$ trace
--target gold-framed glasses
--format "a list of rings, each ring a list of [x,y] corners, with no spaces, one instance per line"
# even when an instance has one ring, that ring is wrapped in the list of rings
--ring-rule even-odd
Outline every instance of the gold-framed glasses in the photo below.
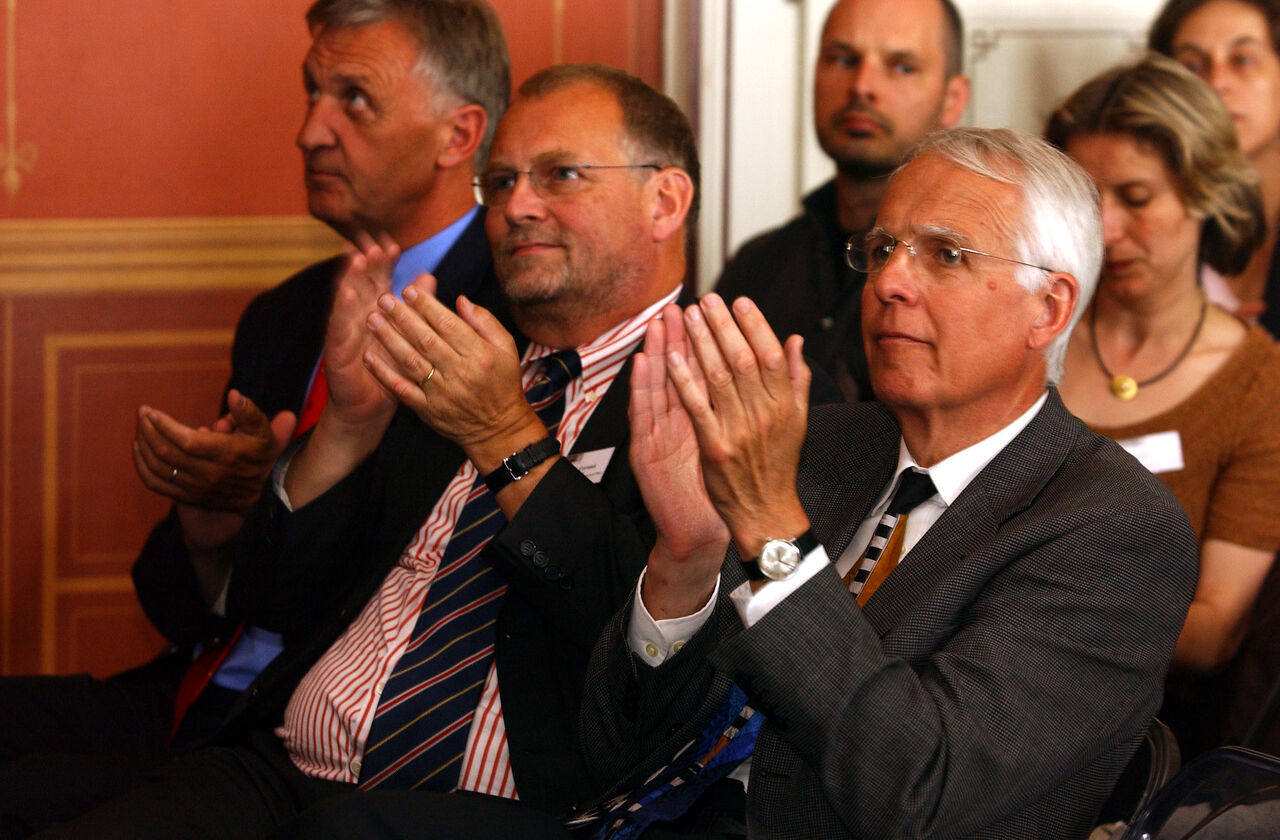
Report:
[[[528,170],[519,170],[495,168],[473,178],[473,184],[478,202],[488,207],[500,207],[507,203],[521,175],[527,176],[535,193],[546,200],[579,192],[592,182],[594,172],[602,170],[637,169],[649,169],[660,171],[663,167],[656,163],[606,165],[581,164],[569,164],[557,162],[544,162],[535,164]]]
[[[878,274],[887,264],[900,245],[905,246],[908,255],[927,276],[939,280],[958,279],[973,272],[973,257],[983,257],[1016,264],[1052,273],[1053,269],[959,245],[946,234],[922,234],[912,242],[894,237],[881,230],[873,230],[864,237],[853,236],[847,241],[845,251],[846,262],[853,269],[871,275]]]

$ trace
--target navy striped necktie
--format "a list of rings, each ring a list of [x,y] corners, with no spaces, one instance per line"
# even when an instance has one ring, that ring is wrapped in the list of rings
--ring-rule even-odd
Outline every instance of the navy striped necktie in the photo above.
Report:
[[[482,477],[478,476],[458,519],[414,627],[408,647],[382,691],[366,745],[359,775],[359,788],[451,790],[457,786],[468,734],[492,662],[496,621],[506,587],[500,574],[483,558],[482,549],[506,522]],[[570,381],[582,373],[577,351],[565,350],[546,357],[541,371],[525,394],[553,437],[565,410],[565,390]]]

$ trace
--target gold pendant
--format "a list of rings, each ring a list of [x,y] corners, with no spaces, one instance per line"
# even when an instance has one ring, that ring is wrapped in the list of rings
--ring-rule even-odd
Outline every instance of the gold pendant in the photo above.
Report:
[[[1134,398],[1138,392],[1138,384],[1133,377],[1123,374],[1115,374],[1110,381],[1110,389],[1114,396],[1122,400],[1130,400]]]

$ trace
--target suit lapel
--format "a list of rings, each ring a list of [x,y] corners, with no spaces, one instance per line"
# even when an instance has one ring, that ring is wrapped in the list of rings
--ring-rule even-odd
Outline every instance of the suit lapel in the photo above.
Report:
[[[610,446],[618,447],[613,459],[620,455],[626,460],[629,437],[628,411],[629,403],[629,381],[633,358],[628,358],[584,426],[572,448],[572,453],[583,453]],[[628,432],[620,435],[619,428]]]
[[[839,405],[813,407],[810,413],[810,423],[802,458],[798,487],[803,505],[810,518],[814,531],[834,563],[847,547],[857,529],[891,478],[897,462],[897,447],[900,433],[890,414],[879,405],[864,405],[857,406]],[[865,481],[851,482],[850,476],[866,476]]]
[[[882,635],[898,624],[904,614],[957,570],[973,555],[992,540],[1004,523],[1030,505],[1050,478],[1058,471],[1078,434],[1077,421],[1066,411],[1055,389],[1050,389],[1046,404],[1029,425],[982,470],[907,555],[864,608],[864,614]]]

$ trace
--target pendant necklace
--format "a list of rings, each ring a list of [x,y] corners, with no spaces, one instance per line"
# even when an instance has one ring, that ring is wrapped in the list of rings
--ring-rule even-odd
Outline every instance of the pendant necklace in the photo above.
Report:
[[[1200,333],[1204,323],[1207,311],[1207,299],[1202,299],[1202,305],[1197,323],[1187,344],[1167,368],[1145,381],[1139,382],[1131,376],[1121,373],[1112,373],[1103,360],[1099,348],[1096,330],[1096,301],[1090,312],[1090,334],[1092,350],[1099,367],[1108,378],[1111,392],[1116,398],[1127,401],[1134,398],[1141,388],[1155,383],[1173,372],[1189,353]]]

